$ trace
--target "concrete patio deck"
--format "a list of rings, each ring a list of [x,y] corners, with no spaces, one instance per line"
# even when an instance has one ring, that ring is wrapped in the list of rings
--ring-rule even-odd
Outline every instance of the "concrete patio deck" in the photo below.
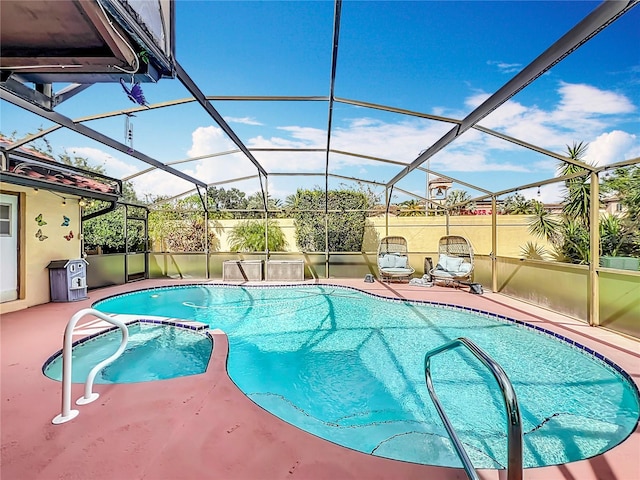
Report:
[[[153,280],[90,291],[88,300],[72,303],[51,303],[1,315],[1,438],[2,450],[0,476],[1,480],[54,479],[197,479],[251,480],[256,479],[465,479],[463,469],[432,467],[385,459],[347,449],[309,434],[280,420],[252,402],[231,381],[226,372],[228,346],[225,335],[215,334],[215,347],[207,372],[200,375],[156,382],[95,386],[101,397],[92,404],[80,408],[80,415],[71,422],[56,426],[50,422],[60,410],[61,384],[44,376],[41,369],[47,358],[61,348],[64,328],[74,313],[100,299],[115,294],[151,287],[196,282]],[[601,353],[622,367],[640,386],[640,342],[497,294],[470,295],[466,290],[440,287],[427,288],[405,284],[365,283],[361,280],[331,280],[322,283],[347,285],[381,295],[458,304],[502,314],[561,333]],[[606,453],[595,458],[554,467],[525,469],[525,480],[631,480],[640,478],[640,430],[636,429],[626,441]],[[479,473],[483,480],[506,479],[504,472],[482,469]],[[73,400],[82,395],[82,385],[73,385]]]

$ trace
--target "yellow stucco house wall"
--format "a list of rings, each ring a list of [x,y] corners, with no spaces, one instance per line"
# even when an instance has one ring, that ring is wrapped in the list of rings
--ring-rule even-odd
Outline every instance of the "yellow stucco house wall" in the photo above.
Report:
[[[50,301],[49,273],[47,266],[52,260],[73,259],[81,257],[80,226],[80,209],[77,197],[65,197],[66,205],[63,205],[63,197],[48,191],[4,183],[0,183],[0,193],[18,197],[19,213],[17,235],[19,235],[19,251],[0,251],[2,264],[16,260],[18,264],[18,299],[0,304],[0,313],[6,313]]]

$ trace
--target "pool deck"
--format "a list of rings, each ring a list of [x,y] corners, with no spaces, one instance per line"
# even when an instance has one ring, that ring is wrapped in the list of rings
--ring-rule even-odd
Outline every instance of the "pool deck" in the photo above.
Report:
[[[385,459],[347,449],[309,434],[280,420],[252,402],[235,386],[226,373],[227,343],[224,334],[214,334],[215,347],[207,372],[201,375],[147,383],[94,386],[100,397],[95,403],[78,407],[80,416],[61,426],[50,422],[61,410],[61,383],[43,376],[41,369],[47,358],[61,348],[65,326],[74,313],[107,296],[144,288],[198,282],[186,281],[144,280],[136,283],[89,291],[89,299],[73,303],[50,303],[0,315],[1,365],[1,453],[0,476],[1,480],[58,479],[160,480],[191,479],[257,480],[262,479],[340,480],[355,479],[467,479],[463,469],[432,467]],[[467,290],[442,287],[427,288],[405,284],[364,283],[361,279],[332,280],[305,283],[329,283],[350,286],[384,296],[457,304],[505,315],[557,332],[599,352],[619,365],[640,385],[640,342],[497,294],[471,295]],[[629,480],[640,479],[640,430],[636,429],[626,441],[604,454],[590,459],[558,466],[524,470],[524,480]],[[505,471],[479,470],[482,480],[506,480]],[[83,395],[83,385],[73,385],[73,401]],[[85,327],[74,341],[92,330]]]

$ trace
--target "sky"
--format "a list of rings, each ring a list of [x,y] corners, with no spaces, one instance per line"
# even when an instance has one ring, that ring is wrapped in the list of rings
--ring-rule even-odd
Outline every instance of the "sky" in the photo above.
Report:
[[[599,5],[595,1],[364,1],[344,0],[342,4],[330,148],[351,154],[332,153],[329,157],[329,173],[386,184],[403,166],[376,161],[370,157],[408,164],[453,126],[449,123],[359,106],[368,103],[461,120]],[[176,0],[176,59],[206,96],[326,96],[330,93],[334,2],[327,1],[206,1]],[[635,7],[485,118],[478,124],[562,155],[575,141],[589,144],[585,160],[600,166],[640,156],[640,10]],[[300,188],[324,187],[325,152],[273,152],[254,149],[293,148],[326,149],[329,108],[327,101],[242,101],[214,100],[213,105],[269,174],[266,185],[271,196],[283,199]],[[557,160],[472,129],[434,156],[424,166],[457,180],[452,187],[468,190],[473,197],[483,194],[469,185],[495,192],[551,178],[557,173]],[[134,148],[163,163],[231,151],[237,148],[199,104],[192,102],[173,107],[143,111],[131,118]],[[92,165],[103,165],[107,174],[122,179],[148,168],[144,163],[63,128],[46,137],[56,152],[86,157]],[[178,164],[174,167],[207,183],[254,193],[261,188],[257,179],[220,183],[257,174],[255,166],[242,154],[234,153]],[[72,119],[105,112],[117,112],[133,106],[118,84],[96,84],[55,108]],[[194,185],[158,170],[131,179],[138,195],[176,195],[192,190]],[[4,102],[0,106],[1,132],[21,136],[52,125],[46,120]],[[150,105],[191,96],[178,79],[162,79],[156,84],[141,85]],[[398,183],[394,201],[410,199],[401,190],[425,197],[426,174],[415,170]],[[87,125],[124,143],[124,115],[91,122]],[[549,202],[557,201],[562,193],[560,184],[520,191],[526,196]],[[337,178],[328,180],[330,189],[353,183]],[[383,197],[384,187],[373,187]]]

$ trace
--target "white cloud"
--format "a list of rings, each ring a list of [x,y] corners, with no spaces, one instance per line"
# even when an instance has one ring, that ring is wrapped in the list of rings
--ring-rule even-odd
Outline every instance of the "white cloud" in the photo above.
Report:
[[[530,200],[533,199],[547,204],[552,203],[559,203],[566,192],[563,182],[556,182],[558,183],[549,184],[542,186],[539,189],[536,187],[524,190],[520,190],[518,193],[522,195],[526,199]]]
[[[573,141],[583,141],[590,144],[586,158],[604,164],[639,156],[640,144],[636,136],[615,128],[616,123],[636,110],[630,99],[618,93],[583,84],[560,83],[557,88],[558,102],[549,108],[525,104],[514,99],[507,101],[479,123],[484,126],[552,151],[563,154]],[[395,122],[383,121],[370,115],[356,118],[334,120],[330,148],[410,164],[420,153],[453,127],[450,123],[405,117]],[[469,129],[463,136],[431,158],[430,167],[435,171],[448,172],[534,172],[555,174],[558,162],[474,129]],[[324,150],[327,144],[326,129],[295,125],[276,126],[279,132],[270,136],[258,135],[244,142],[248,148],[312,148]],[[257,174],[256,167],[241,153],[205,159],[181,166],[185,173],[209,183]],[[254,156],[269,173],[324,173],[326,156],[325,152],[267,152],[255,151]],[[329,167],[331,172],[348,176],[361,176],[386,182],[400,167],[349,155],[331,154]],[[193,130],[189,155],[193,157],[237,149],[218,126],[204,126]],[[324,180],[312,176],[294,178],[273,176],[269,181],[271,194],[289,194],[302,184],[323,184]],[[166,188],[174,194],[186,190],[168,174],[168,180],[138,181],[142,188]],[[476,108],[490,96],[484,92],[475,92],[464,101],[467,108]],[[552,187],[542,187],[542,200],[557,198],[558,192]],[[465,115],[439,108],[436,114],[455,117]],[[228,119],[249,124],[259,124],[249,117]],[[187,183],[187,190],[193,187]]]
[[[431,160],[431,167],[435,170],[442,170],[454,172],[485,172],[489,171],[518,172],[529,172],[529,167],[517,165],[507,162],[499,162],[493,161],[485,155],[485,152],[474,150],[452,149],[435,155]]]
[[[522,64],[518,63],[509,63],[501,61],[493,61],[489,60],[491,61],[487,61],[487,64],[496,66],[500,72],[505,73],[516,73],[522,69]]]
[[[104,151],[97,148],[89,147],[70,147],[66,149],[70,155],[79,157],[86,158],[89,164],[95,166],[100,166],[104,167],[106,174],[116,178],[121,178],[132,174],[143,168],[138,168],[115,157]]]
[[[379,121],[360,122],[359,119],[353,119],[344,127],[336,128],[332,133],[332,140],[331,145],[333,149],[349,151],[381,158],[405,162],[409,163],[419,156],[421,151],[425,149],[452,128],[450,124],[419,119],[406,120],[396,123],[390,123]],[[352,161],[360,163],[357,159]]]
[[[232,149],[236,147],[234,144],[219,127],[208,126],[206,127],[198,127],[192,134],[192,148],[186,153],[191,157],[195,157]]]
[[[630,113],[634,112],[635,108],[631,101],[625,96],[615,92],[602,90],[590,85],[582,84],[572,84],[561,82],[558,92],[561,96],[559,107],[556,111],[557,114],[564,114],[568,115],[583,114],[590,116],[595,115],[610,115]]]
[[[194,184],[161,170],[155,170],[135,178],[131,180],[138,197],[143,198],[147,194],[154,196],[162,195],[173,196],[177,195],[195,188]]]
[[[256,120],[252,117],[224,117],[225,120],[229,123],[236,123],[256,126],[260,126],[264,124]]]
[[[490,97],[490,94],[480,92],[466,98],[464,102],[466,106],[474,109],[478,107],[485,101]]]
[[[253,175],[257,175],[257,169],[249,159],[243,153],[233,153],[235,154],[226,155],[202,160],[190,165],[189,169],[184,171],[188,174],[207,183],[211,183]]]
[[[561,82],[558,87],[557,92],[560,98],[558,102],[553,108],[546,110],[536,106],[527,106],[513,99],[508,101],[481,121],[480,124],[541,147],[563,153],[569,144],[576,140],[590,143],[608,127],[615,124],[621,116],[633,113],[636,109],[630,99],[619,93],[600,89],[590,85]],[[471,106],[479,105],[486,96],[482,94],[475,94],[467,99],[467,104]]]
[[[640,144],[636,136],[619,130],[604,133],[600,135],[593,141],[589,143],[588,149],[584,159],[590,163],[600,166],[622,161],[639,156],[640,154]]]

